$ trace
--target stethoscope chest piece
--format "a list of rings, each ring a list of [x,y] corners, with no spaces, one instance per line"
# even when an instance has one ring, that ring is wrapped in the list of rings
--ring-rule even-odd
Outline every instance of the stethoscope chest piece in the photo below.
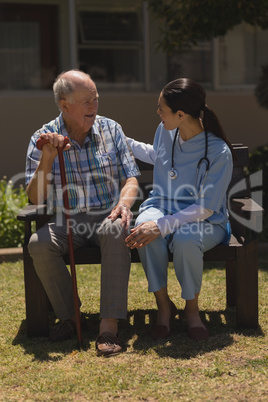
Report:
[[[169,178],[172,179],[172,180],[177,178],[178,177],[178,173],[176,169],[172,168],[169,172]]]
[[[207,131],[205,131],[205,141],[206,139],[205,153],[204,157],[201,158],[198,163],[197,167],[196,180],[195,185],[196,187],[197,178],[200,166],[203,161],[206,162],[206,170],[205,179],[203,180],[205,181],[208,171],[210,167],[210,163],[208,157],[207,159],[208,145],[208,138]],[[178,173],[176,169],[174,167],[174,150],[175,144],[178,134],[178,128],[177,128],[173,142],[172,147],[171,167],[171,169],[169,172],[169,178],[172,179],[172,180],[177,178],[178,177]],[[200,190],[197,196],[199,196],[199,195],[201,191],[202,190]],[[204,181],[202,187],[201,189],[203,188],[204,184]]]

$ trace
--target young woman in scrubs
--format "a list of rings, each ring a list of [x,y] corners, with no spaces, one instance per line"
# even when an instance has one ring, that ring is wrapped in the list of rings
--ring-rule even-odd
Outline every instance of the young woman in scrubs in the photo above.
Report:
[[[158,101],[157,112],[161,120],[156,132],[153,146],[129,139],[129,144],[135,156],[139,159],[154,164],[153,188],[148,199],[141,205],[135,228],[131,232],[126,241],[127,246],[138,250],[148,282],[148,291],[154,293],[158,309],[156,324],[151,333],[154,340],[170,337],[172,323],[177,313],[177,309],[169,297],[167,287],[168,249],[172,253],[175,272],[181,288],[181,297],[186,300],[185,313],[190,338],[197,340],[209,338],[209,332],[200,317],[198,303],[203,271],[203,253],[221,243],[228,243],[230,236],[228,213],[226,206],[226,194],[232,175],[233,162],[231,146],[215,114],[206,104],[206,94],[202,86],[190,79],[182,78],[169,83],[163,88]]]

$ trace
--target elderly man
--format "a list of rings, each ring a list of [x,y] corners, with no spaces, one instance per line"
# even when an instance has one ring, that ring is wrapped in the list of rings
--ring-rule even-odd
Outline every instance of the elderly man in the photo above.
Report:
[[[99,336],[96,341],[97,354],[107,356],[119,353],[123,349],[117,336],[119,319],[125,319],[127,314],[127,295],[130,266],[130,254],[125,244],[125,240],[132,215],[130,209],[136,197],[138,185],[136,177],[139,173],[134,157],[130,152],[120,125],[111,119],[97,115],[98,107],[98,94],[96,86],[89,75],[77,70],[70,70],[59,75],[53,86],[55,101],[61,113],[56,119],[46,124],[31,137],[27,153],[26,174],[27,193],[31,203],[38,204],[45,202],[49,205],[53,204],[54,215],[51,221],[32,235],[29,245],[29,252],[33,260],[36,271],[45,289],[54,310],[60,322],[50,334],[50,341],[62,341],[75,335],[75,317],[71,278],[62,256],[68,252],[66,223],[63,214],[63,202],[57,148],[62,146],[64,137],[68,136],[69,142],[64,149],[64,156],[67,180],[74,248],[81,247],[93,242],[101,247],[102,260],[101,267],[101,287]],[[39,151],[36,146],[36,142],[40,137],[50,141]]]

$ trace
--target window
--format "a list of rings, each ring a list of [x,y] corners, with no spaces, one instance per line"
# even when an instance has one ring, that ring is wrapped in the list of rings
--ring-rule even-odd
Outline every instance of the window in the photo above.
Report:
[[[190,50],[186,50],[182,52],[174,54],[168,58],[168,81],[175,79],[179,77],[185,77],[190,78],[202,83],[205,86],[211,86],[212,74],[212,46],[211,42],[201,42]]]
[[[256,85],[257,79],[262,65],[268,64],[267,54],[268,42],[268,30],[263,30],[246,24],[242,24],[227,33],[227,35],[218,39],[218,46],[219,58],[218,67],[219,85],[223,87]]]
[[[58,71],[57,44],[57,27],[58,23],[57,12],[57,6],[49,5],[45,5],[1,4],[0,9],[0,89],[9,90],[21,90],[44,89],[50,88]]]
[[[256,85],[258,77],[260,73],[262,65],[268,64],[267,54],[268,42],[268,30],[264,30],[245,24],[241,24],[228,32],[224,37],[217,38],[210,42],[201,42],[188,51],[177,53],[168,58],[168,75],[170,80],[183,76],[191,78],[201,83],[206,87],[216,89],[244,89],[251,88]]]
[[[115,84],[117,88],[121,85],[124,89],[126,85],[136,87],[142,83],[143,79],[143,52],[142,33],[141,10],[122,8],[119,10],[92,11],[86,10],[78,10],[78,50],[79,68],[89,73],[99,86],[112,86]]]

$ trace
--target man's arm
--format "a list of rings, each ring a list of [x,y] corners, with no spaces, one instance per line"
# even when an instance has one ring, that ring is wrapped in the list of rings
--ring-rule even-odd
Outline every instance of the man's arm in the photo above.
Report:
[[[50,185],[51,181],[49,176],[51,172],[54,159],[51,160],[45,157],[43,152],[41,156],[40,162],[31,180],[26,189],[27,194],[29,199],[32,203],[37,205],[45,202],[48,196],[48,189]]]
[[[56,133],[50,133],[46,134],[41,134],[40,138],[43,138],[50,141],[42,147],[42,152],[39,164],[33,176],[26,189],[27,194],[29,199],[32,203],[37,205],[43,203],[47,199],[50,186],[51,182],[51,176],[52,168],[54,160],[58,153],[57,148],[63,146],[64,141],[64,137]],[[70,148],[70,144],[67,144],[64,149]]]
[[[129,227],[132,217],[132,213],[130,209],[135,201],[138,191],[138,182],[135,177],[131,177],[121,182],[121,187],[120,197],[117,205],[113,209],[108,217],[113,221],[120,216],[122,221],[122,226]]]

